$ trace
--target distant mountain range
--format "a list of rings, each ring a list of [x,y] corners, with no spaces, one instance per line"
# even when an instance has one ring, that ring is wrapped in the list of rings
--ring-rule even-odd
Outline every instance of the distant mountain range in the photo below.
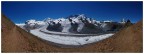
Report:
[[[84,14],[78,14],[76,15],[71,15],[65,18],[52,19],[50,18],[45,19],[42,21],[37,21],[33,19],[29,20],[26,21],[24,25],[21,25],[17,24],[20,26],[24,29],[28,31],[30,31],[32,29],[36,29],[46,26],[46,29],[50,31],[60,32],[69,33],[73,33],[88,34],[101,33],[114,32],[119,30],[123,28],[124,26],[125,28],[126,22],[124,19],[120,22],[115,22],[107,20],[105,21],[97,21],[94,19],[86,17]]]

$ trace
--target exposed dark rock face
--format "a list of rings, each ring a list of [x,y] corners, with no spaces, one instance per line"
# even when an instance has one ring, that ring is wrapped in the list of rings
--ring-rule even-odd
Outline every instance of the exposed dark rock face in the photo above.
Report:
[[[62,30],[61,24],[58,22],[58,24],[53,23],[53,25],[49,24],[49,27],[48,25],[47,30],[59,32],[63,31]]]

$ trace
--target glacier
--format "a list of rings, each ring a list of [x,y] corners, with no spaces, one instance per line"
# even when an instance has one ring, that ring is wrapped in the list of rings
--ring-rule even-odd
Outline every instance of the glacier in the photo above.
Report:
[[[47,41],[48,41],[60,44],[65,45],[83,45],[95,42],[97,42],[104,39],[111,37],[113,34],[112,33],[108,34],[105,34],[96,36],[92,36],[80,37],[66,36],[54,35],[46,34],[42,32],[40,32],[40,29],[34,29],[36,30],[32,30],[29,32],[36,36]],[[54,32],[53,31],[53,33],[54,33]]]

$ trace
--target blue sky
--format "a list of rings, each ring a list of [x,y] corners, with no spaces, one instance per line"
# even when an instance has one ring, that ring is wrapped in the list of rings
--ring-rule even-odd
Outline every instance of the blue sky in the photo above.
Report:
[[[39,2],[41,1],[37,2],[31,2],[33,1],[25,2],[27,1],[17,2],[16,1],[14,2],[2,1],[2,13],[6,15],[9,18],[15,23],[23,23],[27,20],[31,19],[42,20],[49,17],[51,18],[55,18],[55,19],[57,18],[64,17],[64,18],[70,15],[77,14],[85,14],[87,17],[96,19],[97,20],[107,20],[120,21],[122,18],[129,19],[133,22],[136,22],[142,19],[143,18],[142,14],[143,16],[142,9],[143,11],[142,6],[142,1],[128,2],[109,2],[111,1],[107,2],[93,1],[90,2],[90,1],[81,2],[83,1],[76,2],[72,1],[71,2],[65,1],[49,2],[51,1]]]

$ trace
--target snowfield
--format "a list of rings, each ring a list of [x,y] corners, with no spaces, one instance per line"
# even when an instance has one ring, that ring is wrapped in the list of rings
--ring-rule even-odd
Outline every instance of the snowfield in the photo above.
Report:
[[[95,42],[97,42],[104,39],[111,37],[113,34],[106,34],[95,36],[91,36],[79,37],[67,36],[53,35],[48,34],[41,32],[40,33],[40,29],[37,29],[29,31],[34,35],[38,37],[47,41],[48,41],[60,44],[67,45],[83,45]],[[53,33],[55,33],[54,31]]]

